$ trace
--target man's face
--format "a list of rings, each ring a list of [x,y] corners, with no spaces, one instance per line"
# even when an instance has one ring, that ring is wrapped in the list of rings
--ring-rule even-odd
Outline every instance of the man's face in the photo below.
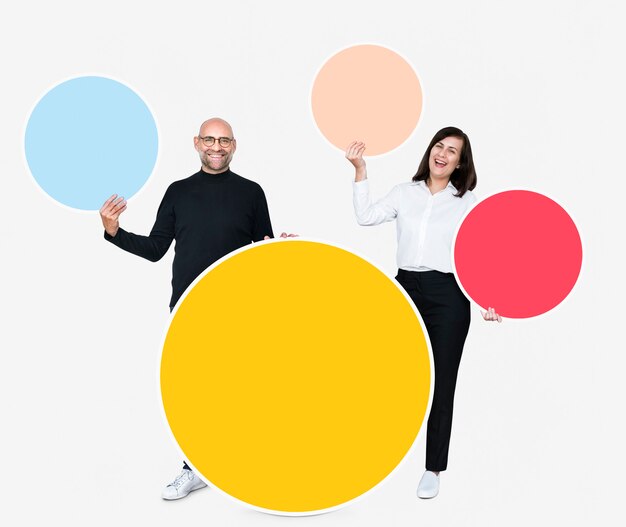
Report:
[[[236,149],[236,142],[233,136],[232,128],[226,122],[219,119],[211,119],[203,124],[200,130],[199,136],[194,137],[194,145],[199,154],[203,170],[208,173],[215,174],[223,172],[227,170]],[[207,146],[202,138],[214,137],[214,142],[211,146]],[[230,145],[226,146],[220,145],[220,138],[224,138],[231,139]]]

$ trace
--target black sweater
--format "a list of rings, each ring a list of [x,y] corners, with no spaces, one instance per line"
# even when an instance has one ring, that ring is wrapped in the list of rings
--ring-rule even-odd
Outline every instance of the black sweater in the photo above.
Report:
[[[163,257],[174,239],[176,240],[173,266],[171,307],[175,306],[185,290],[206,268],[228,253],[252,242],[262,240],[265,235],[273,236],[266,199],[261,186],[228,170],[220,174],[209,174],[201,171],[187,178],[173,183],[168,188],[158,210],[156,220],[149,236],[133,234],[120,228],[114,238],[105,232],[105,239],[127,251],[152,261],[157,261]]]

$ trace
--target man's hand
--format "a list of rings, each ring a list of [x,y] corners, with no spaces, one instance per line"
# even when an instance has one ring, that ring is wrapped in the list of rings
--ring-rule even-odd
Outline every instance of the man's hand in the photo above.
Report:
[[[288,238],[293,237],[297,237],[300,235],[294,234],[288,234],[284,232],[282,232],[280,236],[280,238]],[[267,235],[265,237],[264,235],[264,240],[272,239]]]
[[[489,321],[496,321],[500,323],[502,322],[502,317],[496,313],[494,308],[489,307],[487,311],[485,312],[480,311],[482,315],[484,320]]]
[[[106,232],[113,237],[117,234],[119,227],[119,217],[126,209],[127,203],[123,197],[118,197],[115,193],[105,202],[99,212],[100,212],[101,219]]]

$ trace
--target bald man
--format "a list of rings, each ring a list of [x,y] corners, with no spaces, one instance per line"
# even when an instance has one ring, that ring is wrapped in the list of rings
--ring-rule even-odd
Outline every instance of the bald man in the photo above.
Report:
[[[156,220],[149,236],[137,235],[126,231],[119,226],[119,216],[127,209],[125,198],[113,195],[106,201],[99,212],[105,229],[105,239],[122,249],[152,261],[157,261],[165,255],[173,240],[176,240],[170,306],[172,310],[188,286],[207,268],[216,261],[230,252],[248,244],[273,236],[266,198],[262,189],[259,185],[232,172],[229,167],[237,146],[231,126],[221,118],[212,118],[202,123],[198,136],[194,137],[194,145],[201,161],[201,169],[190,177],[172,183],[167,190],[158,210]],[[182,472],[164,490],[162,496],[165,500],[181,499],[192,491],[206,486],[185,463]]]

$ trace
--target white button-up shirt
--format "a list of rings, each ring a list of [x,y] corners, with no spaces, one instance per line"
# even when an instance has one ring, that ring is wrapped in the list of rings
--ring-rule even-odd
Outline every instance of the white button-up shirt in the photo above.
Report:
[[[453,236],[464,214],[478,200],[469,190],[461,198],[453,196],[458,191],[450,182],[445,188],[433,195],[424,181],[404,183],[396,186],[383,198],[375,203],[371,203],[368,179],[353,183],[353,200],[357,220],[360,225],[375,225],[397,219],[397,260],[399,268],[411,271],[422,271],[435,270],[446,273],[453,272],[451,257]]]

